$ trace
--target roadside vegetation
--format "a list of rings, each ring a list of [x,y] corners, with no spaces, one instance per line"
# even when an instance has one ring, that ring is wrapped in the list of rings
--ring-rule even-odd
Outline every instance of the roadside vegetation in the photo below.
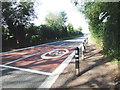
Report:
[[[117,88],[119,88],[120,76],[119,70],[120,68],[120,42],[119,38],[120,34],[120,19],[119,17],[120,13],[120,8],[119,10],[120,3],[118,2],[84,2],[84,4],[79,9],[81,13],[82,11],[83,15],[84,13],[86,18],[89,22],[89,29],[91,33],[91,39],[95,42],[96,42],[97,47],[99,46],[103,53],[103,54],[106,58],[107,61],[108,59],[112,66],[113,63],[115,63],[114,65],[116,66],[115,64],[118,64],[117,69],[114,69],[114,71],[112,67],[111,70],[113,70],[112,74],[111,72],[111,75],[114,74],[113,79],[116,83],[117,82],[115,86]],[[77,2],[76,6],[79,7],[78,3]]]
[[[60,40],[67,39],[78,36],[82,36],[83,35],[82,30],[81,28],[75,29],[74,29],[72,24],[71,23],[65,24],[67,20],[67,16],[65,12],[63,11],[56,13],[49,13],[46,17],[45,21],[46,23],[39,26],[37,26],[33,23],[31,23],[31,21],[38,17],[35,14],[34,7],[34,3],[32,2],[18,2],[20,3],[14,2],[2,2],[2,38],[2,51],[7,51],[16,48],[20,48],[29,46],[36,45],[49,42],[54,41]]]
[[[106,56],[112,61],[120,61],[120,39],[119,41],[120,32],[119,27],[120,29],[120,24],[119,19],[120,19],[118,15],[120,14],[119,3],[117,2],[85,2],[81,9],[79,10],[82,11],[84,13],[89,22],[89,28],[92,36],[96,42],[100,46],[103,51],[105,56]]]

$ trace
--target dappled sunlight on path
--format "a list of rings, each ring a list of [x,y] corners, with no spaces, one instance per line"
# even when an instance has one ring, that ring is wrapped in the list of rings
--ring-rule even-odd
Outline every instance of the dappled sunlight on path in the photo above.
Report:
[[[85,55],[83,60],[80,61],[80,72],[79,76],[76,76],[75,73],[75,65],[74,61],[76,60],[73,59],[68,66],[64,71],[59,77],[52,87],[53,88],[112,88],[114,87],[113,82],[114,84],[114,76],[116,73],[115,69],[116,70],[118,68],[116,63],[107,62],[109,61],[105,58],[104,57],[101,53],[101,51],[97,49],[93,43],[89,43],[87,47],[87,49],[84,54]]]

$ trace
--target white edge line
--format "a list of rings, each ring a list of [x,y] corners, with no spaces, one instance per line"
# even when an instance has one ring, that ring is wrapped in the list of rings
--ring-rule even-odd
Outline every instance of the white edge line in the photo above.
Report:
[[[69,55],[61,65],[60,63],[60,66],[52,73],[53,74],[49,76],[38,88],[47,88],[51,88],[51,87],[56,80],[62,72],[67,66],[71,60],[74,56],[75,54],[75,50],[71,55],[70,53],[70,57]],[[39,90],[40,89],[38,89],[38,90]]]
[[[35,47],[43,46],[46,45],[58,42],[59,42],[61,41],[58,41],[54,42],[43,44],[33,46],[24,48],[14,50],[5,52],[1,52],[0,54],[3,54],[11,52],[23,50]],[[52,46],[52,45],[51,44],[51,46]]]
[[[17,59],[13,61],[9,62],[5,64],[2,65],[7,65],[21,60],[28,58],[40,53],[41,52],[36,52],[38,53],[35,53],[31,55],[29,55],[25,57]],[[53,51],[53,50],[52,49],[52,51]],[[47,51],[47,53],[48,53],[48,52]],[[62,54],[62,56],[63,56],[63,55]],[[61,56],[60,55],[60,57],[61,57]]]
[[[8,63],[4,64],[5,65],[6,65],[19,61],[33,56],[41,52],[36,52],[38,53],[35,53],[31,55],[29,55],[25,57],[17,59]],[[81,46],[77,46],[80,48],[82,48],[80,47],[84,44],[79,45]]]
[[[25,57],[17,59],[8,63],[4,64],[5,65],[6,65],[19,61],[33,56],[40,53],[41,52],[36,52],[38,53],[35,53],[31,55],[29,55]]]
[[[37,47],[46,45],[58,42],[62,42],[60,41],[56,41],[54,42],[48,43],[37,45],[29,47],[19,49],[10,51],[4,52],[0,52],[0,54],[3,54],[11,52],[23,50],[28,49],[33,47]],[[67,40],[63,40],[61,41],[65,41]],[[80,38],[82,38],[81,36]],[[83,37],[84,37],[84,36],[83,35]],[[52,46],[52,45],[51,44],[51,46]]]
[[[52,73],[40,71],[28,69],[16,67],[3,65],[0,65],[0,67],[11,68],[11,69],[15,69],[23,71],[27,71],[28,72],[40,74],[47,75],[51,75]]]
[[[36,52],[38,53],[35,53],[31,55],[29,55],[25,57],[17,59],[8,63],[4,64],[5,65],[6,65],[19,61],[33,56],[40,53],[41,52]]]

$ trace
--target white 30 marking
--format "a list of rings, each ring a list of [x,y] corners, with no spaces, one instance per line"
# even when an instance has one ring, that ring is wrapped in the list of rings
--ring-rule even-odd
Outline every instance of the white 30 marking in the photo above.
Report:
[[[47,52],[41,55],[41,58],[46,59],[52,59],[61,57],[70,51],[66,49],[56,49],[49,52]],[[47,55],[48,55],[48,56],[47,57]]]

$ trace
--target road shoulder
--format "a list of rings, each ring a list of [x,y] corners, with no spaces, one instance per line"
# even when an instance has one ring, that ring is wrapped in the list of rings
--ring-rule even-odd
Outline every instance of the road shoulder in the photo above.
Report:
[[[108,60],[102,55],[100,50],[95,47],[94,43],[92,43],[90,42],[87,47],[86,53],[83,55],[85,55],[84,58],[85,59],[80,62],[80,76],[76,76],[75,73],[75,61],[73,58],[65,70],[61,73],[59,77],[56,81],[52,86],[51,88],[92,88],[90,89],[95,88],[114,88],[114,83],[115,75],[117,75],[118,71],[117,72],[118,66],[118,64],[114,62],[108,62]]]

